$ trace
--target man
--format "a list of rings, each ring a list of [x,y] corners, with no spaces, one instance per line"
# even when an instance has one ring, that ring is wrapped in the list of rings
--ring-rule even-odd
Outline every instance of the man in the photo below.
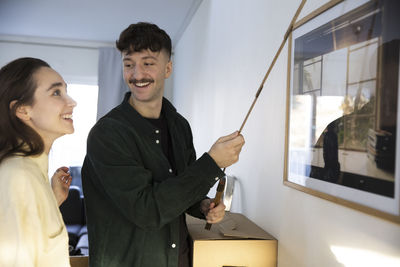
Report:
[[[82,170],[83,185],[87,214],[90,265],[98,267],[105,266],[165,267],[190,266],[188,236],[185,220],[185,212],[194,216],[205,219],[212,224],[223,219],[225,206],[221,204],[215,207],[206,196],[209,190],[224,173],[220,170],[236,162],[244,142],[243,137],[236,132],[217,140],[209,151],[196,160],[191,131],[188,123],[163,96],[165,79],[171,75],[172,70],[170,37],[155,25],[147,23],[130,24],[121,34],[116,47],[121,51],[123,62],[123,76],[130,89],[122,103],[98,121],[89,134],[87,146],[87,153]]]

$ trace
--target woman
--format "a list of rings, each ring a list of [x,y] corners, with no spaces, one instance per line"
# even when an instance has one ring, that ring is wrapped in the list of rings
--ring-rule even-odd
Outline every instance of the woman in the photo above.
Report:
[[[55,71],[44,61],[32,58],[21,58],[11,62],[0,69],[0,243],[0,266],[24,266],[57,267],[70,266],[68,252],[68,234],[58,207],[67,197],[71,178],[67,172],[69,168],[63,167],[59,168],[53,176],[50,185],[48,177],[48,155],[54,140],[65,134],[70,134],[74,132],[72,114],[76,102],[67,95],[66,84],[60,75]]]

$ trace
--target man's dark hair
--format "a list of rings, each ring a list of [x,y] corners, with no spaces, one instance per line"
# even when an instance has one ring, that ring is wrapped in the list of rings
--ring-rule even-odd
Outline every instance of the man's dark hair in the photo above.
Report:
[[[140,22],[135,24],[132,24],[121,33],[119,38],[116,42],[117,49],[121,52],[139,52],[143,50],[149,49],[154,52],[158,52],[164,49],[167,53],[167,54],[170,59],[172,47],[171,40],[167,33],[163,30],[158,27],[157,25],[145,22]]]

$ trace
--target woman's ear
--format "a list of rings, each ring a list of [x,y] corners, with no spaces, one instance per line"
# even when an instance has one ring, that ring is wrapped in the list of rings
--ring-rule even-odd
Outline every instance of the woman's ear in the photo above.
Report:
[[[27,106],[25,105],[20,105],[22,106],[18,106],[15,112],[16,112],[16,116],[23,121],[29,121],[30,119],[30,117],[27,110]],[[17,102],[17,100],[13,100],[12,102],[11,100],[9,107],[11,111],[13,107]]]

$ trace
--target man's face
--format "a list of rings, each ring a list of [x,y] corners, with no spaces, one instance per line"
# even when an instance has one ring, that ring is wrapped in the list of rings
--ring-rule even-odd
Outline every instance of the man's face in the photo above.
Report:
[[[124,79],[133,95],[133,101],[136,102],[146,103],[151,102],[161,101],[163,95],[165,79],[169,77],[172,71],[172,63],[169,59],[166,52],[162,50],[158,52],[153,52],[149,49],[138,52],[122,52],[123,66],[123,73]]]

